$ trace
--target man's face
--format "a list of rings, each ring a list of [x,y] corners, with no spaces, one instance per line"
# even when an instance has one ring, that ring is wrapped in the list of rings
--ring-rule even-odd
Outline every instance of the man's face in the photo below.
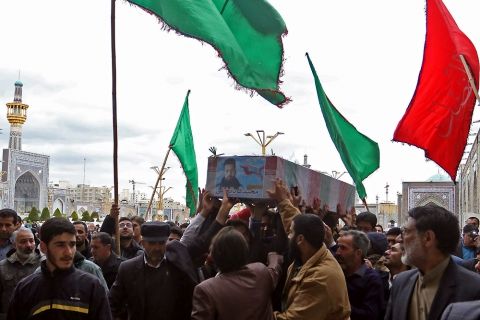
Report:
[[[233,180],[233,177],[234,179],[236,174],[235,165],[231,164],[230,164],[226,164],[224,167],[224,177],[226,181]]]
[[[140,224],[134,221],[132,221],[133,230],[133,234],[135,238],[140,238],[141,236],[141,228]]]
[[[174,233],[170,233],[168,240],[168,242],[176,240],[178,240],[178,242],[181,238],[178,234]]]
[[[32,233],[28,231],[19,231],[17,234],[15,241],[15,247],[17,251],[24,255],[28,255],[32,253],[33,252],[35,248],[35,244],[34,237]]]
[[[365,221],[357,221],[357,226],[358,230],[362,231],[366,233],[370,232],[374,232],[375,231],[372,225],[369,223]]]
[[[15,230],[14,218],[12,217],[2,217],[4,218],[0,218],[0,239],[9,239]]]
[[[41,242],[41,247],[42,251],[46,254],[47,259],[51,266],[57,269],[63,270],[71,268],[76,250],[76,236],[72,234],[66,232],[52,238],[48,244],[48,246],[45,242]]]
[[[111,246],[109,245],[105,245],[99,240],[101,239],[95,238],[97,239],[92,239],[91,244],[91,249],[92,257],[93,255],[95,261],[104,261],[110,257],[111,251]]]
[[[375,231],[378,233],[383,233],[382,227],[378,226],[375,226]]]
[[[478,230],[479,226],[476,219],[467,219],[466,224],[469,224],[474,225]]]
[[[133,223],[127,220],[124,220],[119,223],[120,237],[129,239],[133,238]]]
[[[396,241],[397,235],[387,235],[386,238],[387,236],[388,247],[389,249],[396,243],[398,242]]]
[[[96,228],[94,224],[95,223],[90,223],[87,225],[89,234],[94,234],[96,232]]]
[[[338,247],[335,256],[343,270],[346,270],[354,266],[358,259],[361,259],[361,254],[360,250],[355,248],[353,244],[353,235],[345,235],[338,238]]]
[[[469,247],[476,247],[476,242],[478,235],[472,232],[470,232],[463,235],[463,240],[464,246]]]
[[[83,224],[75,224],[74,226],[76,230],[76,244],[79,246],[83,245],[85,241],[87,235],[85,231],[85,228]]]
[[[160,262],[164,256],[165,252],[166,244],[165,242],[151,242],[143,240],[142,239],[142,244],[145,252],[147,256],[151,263],[156,264]]]
[[[390,268],[391,267],[400,267],[402,264],[401,258],[402,256],[402,251],[401,244],[399,243],[394,243],[385,253],[385,265]]]
[[[421,239],[421,235],[417,232],[415,220],[409,217],[405,226],[404,226],[402,234],[404,249],[401,259],[403,264],[413,266],[417,266],[420,261],[421,261],[425,254],[425,250],[422,243]]]

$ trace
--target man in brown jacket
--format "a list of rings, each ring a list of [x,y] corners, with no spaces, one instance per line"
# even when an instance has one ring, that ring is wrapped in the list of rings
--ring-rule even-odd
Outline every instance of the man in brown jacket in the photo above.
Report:
[[[289,192],[282,180],[277,179],[274,185],[274,189],[268,191],[271,198],[276,200],[285,230],[290,236],[290,254],[295,259],[288,269],[288,273],[282,299],[282,312],[274,312],[275,319],[281,320],[288,319],[316,320],[327,319],[348,319],[351,311],[348,296],[345,278],[339,264],[324,244],[324,223],[318,216],[310,214],[300,214],[299,210],[293,206],[289,198]]]

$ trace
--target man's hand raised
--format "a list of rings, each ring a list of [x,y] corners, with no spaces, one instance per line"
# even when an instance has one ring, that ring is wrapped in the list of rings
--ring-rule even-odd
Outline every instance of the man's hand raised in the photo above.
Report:
[[[288,189],[285,184],[281,179],[277,178],[274,182],[273,189],[270,189],[266,191],[269,197],[277,202],[277,204],[281,202],[286,199],[290,199],[291,195]]]
[[[216,218],[217,222],[223,225],[225,224],[229,213],[232,208],[237,201],[233,201],[230,199],[228,197],[226,188],[224,188],[223,191],[223,197],[220,208],[219,210]]]

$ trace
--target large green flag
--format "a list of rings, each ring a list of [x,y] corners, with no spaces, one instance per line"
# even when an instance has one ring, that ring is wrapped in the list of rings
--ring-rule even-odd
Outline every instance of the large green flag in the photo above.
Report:
[[[196,212],[196,208],[198,196],[198,172],[195,152],[192,132],[190,122],[188,99],[190,91],[189,89],[186,96],[184,104],[175,130],[170,142],[170,147],[174,152],[178,158],[181,164],[187,179],[186,186],[186,203],[190,210],[190,215],[194,215]]]
[[[307,57],[315,82],[319,103],[331,138],[334,143],[347,170],[355,183],[358,194],[361,199],[365,199],[366,193],[362,181],[372,173],[379,167],[380,155],[378,144],[361,133],[338,112],[326,95],[322,87],[310,58],[307,52]]]
[[[284,21],[278,12],[265,0],[248,1],[244,0],[127,0],[130,2],[157,16],[166,26],[186,36],[191,37],[210,44],[216,49],[220,57],[224,60],[225,66],[230,74],[240,86],[257,92],[270,102],[280,107],[289,101],[279,89],[279,78],[282,71],[283,55],[283,46],[281,38],[287,31]]]

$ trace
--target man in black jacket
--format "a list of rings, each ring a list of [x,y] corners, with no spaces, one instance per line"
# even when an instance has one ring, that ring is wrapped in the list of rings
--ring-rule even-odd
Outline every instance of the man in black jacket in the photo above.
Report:
[[[46,256],[46,260],[41,263],[41,272],[33,274],[21,280],[15,290],[7,314],[7,320],[40,319],[72,319],[111,320],[111,315],[106,290],[101,284],[99,280],[93,276],[77,269],[73,265],[73,261],[76,250],[75,227],[68,220],[61,218],[53,218],[46,221],[42,226],[40,231],[41,237],[40,249]]]
[[[193,289],[198,282],[198,277],[194,265],[197,258],[207,251],[212,238],[225,224],[229,211],[219,211],[215,219],[205,232],[189,244],[185,245],[179,241],[173,241],[167,242],[170,232],[170,226],[162,222],[146,222],[141,226],[142,243],[144,250],[144,254],[121,263],[116,279],[110,290],[109,295],[112,313],[115,319],[172,320],[184,320],[191,319]],[[204,197],[208,198],[211,196],[207,193]],[[204,203],[208,202],[204,198]]]
[[[109,234],[104,232],[100,232],[92,235],[91,245],[92,257],[89,259],[100,267],[107,284],[108,288],[110,289],[114,282],[116,278],[119,266],[121,262],[126,260],[118,256],[112,251],[113,247],[113,240]]]
[[[449,303],[476,300],[480,299],[480,276],[454,263],[450,256],[457,246],[459,235],[458,220],[451,212],[437,205],[428,205],[413,208],[408,212],[409,218],[402,231],[404,250],[402,257],[402,263],[418,268],[400,273],[393,282],[385,320],[429,319],[428,320],[440,319],[443,312]]]

